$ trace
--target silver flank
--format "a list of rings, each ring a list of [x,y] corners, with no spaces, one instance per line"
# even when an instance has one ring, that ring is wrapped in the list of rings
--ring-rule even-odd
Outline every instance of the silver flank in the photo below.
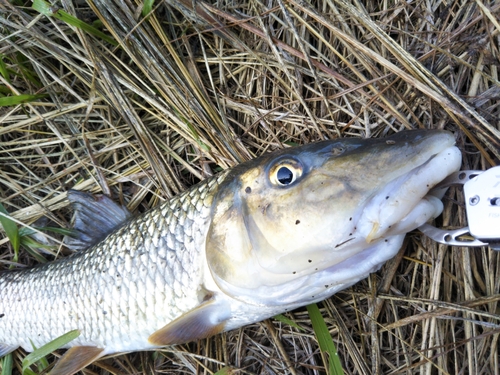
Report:
[[[95,246],[57,262],[45,264],[31,269],[0,272],[0,343],[7,347],[21,346],[28,351],[33,350],[32,344],[38,347],[71,330],[79,329],[82,335],[72,345],[105,347],[107,352],[127,351],[153,347],[147,340],[150,333],[200,304],[204,292],[199,289],[203,279],[202,246],[210,221],[210,214],[214,193],[227,173],[223,173],[207,180],[169,201],[129,222]]]

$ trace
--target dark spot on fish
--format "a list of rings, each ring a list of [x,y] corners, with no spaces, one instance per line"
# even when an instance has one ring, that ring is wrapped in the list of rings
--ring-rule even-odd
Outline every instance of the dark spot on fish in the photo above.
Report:
[[[328,288],[328,285],[325,285],[325,288]]]
[[[296,271],[291,272],[294,274],[296,274]]]
[[[310,259],[307,261],[310,263],[312,263],[312,260]]]
[[[103,311],[103,315],[107,315],[108,312],[107,311]]]
[[[300,220],[297,219],[295,223],[296,225],[300,224]]]
[[[6,315],[3,313],[1,315],[0,313],[0,318],[2,318]]]
[[[386,196],[385,200],[386,198],[386,200],[389,199],[389,196]]]
[[[206,293],[203,297],[202,302],[205,302],[213,298],[214,294],[213,292],[206,291]]]
[[[318,271],[318,268],[315,268],[315,271]]]
[[[245,189],[245,191],[247,194],[251,193],[252,190],[251,187],[247,186]]]
[[[349,233],[349,236],[352,236],[352,233]]]
[[[389,227],[388,225],[388,229],[389,229],[393,226],[391,224]]]
[[[352,217],[351,218],[350,216],[349,221],[352,221]]]
[[[386,140],[386,144],[391,145],[395,144],[396,142],[393,140]]]
[[[388,242],[388,239],[385,239],[385,242]]]

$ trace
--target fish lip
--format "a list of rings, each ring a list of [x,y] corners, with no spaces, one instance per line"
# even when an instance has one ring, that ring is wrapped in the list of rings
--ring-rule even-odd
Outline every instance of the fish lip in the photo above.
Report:
[[[440,200],[444,194],[445,190],[435,193],[435,186],[452,174],[459,170],[461,163],[461,154],[457,147],[450,143],[441,145],[436,149],[441,151],[436,153],[429,151],[429,158],[407,172],[389,182],[368,200],[356,222],[362,237],[366,239],[367,244],[389,235],[408,232],[415,229],[426,222],[435,218],[441,214],[443,206]],[[409,220],[407,224],[402,224],[405,220]],[[394,228],[399,228],[397,233]],[[410,223],[418,223],[411,226]]]

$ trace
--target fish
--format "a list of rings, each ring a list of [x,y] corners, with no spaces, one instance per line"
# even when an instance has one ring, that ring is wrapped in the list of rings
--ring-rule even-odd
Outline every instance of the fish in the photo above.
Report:
[[[325,299],[376,271],[400,250],[405,234],[442,214],[443,189],[432,189],[461,166],[461,155],[452,133],[439,130],[416,130],[396,133],[386,138],[374,139],[349,138],[324,141],[276,151],[238,165],[203,181],[160,205],[136,217],[121,213],[124,223],[95,244],[64,258],[30,268],[0,272],[0,357],[20,347],[29,352],[72,330],[78,330],[79,336],[66,346],[67,350],[51,371],[53,375],[72,374],[107,354],[153,349],[194,341],[250,324]]]

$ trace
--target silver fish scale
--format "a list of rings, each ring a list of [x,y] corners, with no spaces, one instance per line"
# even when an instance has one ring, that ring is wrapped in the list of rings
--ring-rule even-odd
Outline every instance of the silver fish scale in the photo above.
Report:
[[[126,351],[148,346],[147,337],[174,319],[197,306],[203,296],[200,287],[203,277],[201,253],[205,235],[210,222],[210,211],[214,195],[227,172],[205,181],[162,205],[127,223],[100,243],[84,251],[59,261],[24,270],[0,272],[0,346],[20,346],[32,351],[31,339],[36,348],[71,330],[79,329],[82,333],[71,345],[93,345],[106,348],[106,352]]]

